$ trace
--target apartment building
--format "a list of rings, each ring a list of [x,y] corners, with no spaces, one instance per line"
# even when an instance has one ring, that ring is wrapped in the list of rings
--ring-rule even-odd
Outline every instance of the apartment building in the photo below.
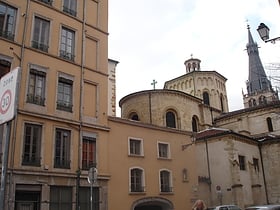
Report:
[[[10,123],[9,149],[6,174],[0,175],[6,179],[3,209],[42,209],[90,209],[107,209],[107,186],[109,175],[106,152],[96,152],[105,148],[108,140],[107,104],[108,92],[108,2],[104,0],[85,0],[81,1],[73,0],[0,0],[0,43],[1,47],[0,56],[0,77],[16,67],[20,67],[20,78],[17,113],[14,119]],[[94,167],[98,167],[98,181],[92,184],[88,183],[88,170]],[[2,134],[6,130],[7,124],[2,124],[0,130]],[[1,152],[5,142],[1,139]]]

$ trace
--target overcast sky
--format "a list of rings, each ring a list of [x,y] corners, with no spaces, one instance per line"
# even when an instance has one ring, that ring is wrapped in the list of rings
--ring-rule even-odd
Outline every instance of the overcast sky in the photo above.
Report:
[[[109,0],[109,58],[118,61],[116,76],[117,93],[117,108],[120,99],[128,94],[139,91],[153,89],[151,84],[154,78],[157,82],[156,89],[162,89],[165,82],[186,73],[184,62],[192,56],[201,60],[201,71],[215,70],[228,79],[226,85],[230,111],[243,108],[242,87],[246,93],[245,83],[248,78],[248,56],[245,50],[248,39],[247,23],[249,24],[253,38],[259,45],[259,53],[268,76],[275,75],[277,71],[272,71],[270,67],[280,63],[280,41],[273,44],[264,42],[260,39],[256,29],[261,22],[265,23],[270,29],[270,38],[280,37],[280,7],[277,0],[192,0]]]

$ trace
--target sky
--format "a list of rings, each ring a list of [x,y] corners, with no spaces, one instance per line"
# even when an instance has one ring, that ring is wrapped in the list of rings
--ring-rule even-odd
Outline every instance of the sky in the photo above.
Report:
[[[116,96],[117,108],[120,99],[129,94],[140,91],[153,89],[152,81],[156,81],[156,89],[162,89],[166,81],[176,78],[186,73],[184,62],[191,57],[201,59],[201,71],[216,71],[227,78],[226,85],[230,112],[243,108],[242,88],[246,94],[246,81],[248,77],[248,56],[245,49],[248,42],[248,34],[247,25],[249,25],[254,41],[258,43],[260,57],[268,77],[272,77],[272,84],[280,87],[280,82],[276,80],[280,73],[280,40],[274,44],[270,43],[264,43],[260,38],[256,30],[261,22],[265,23],[270,29],[270,38],[280,37],[280,6],[277,0],[190,0],[109,0],[109,42],[108,50],[109,58],[119,62],[116,69]],[[116,115],[119,116],[119,108]]]

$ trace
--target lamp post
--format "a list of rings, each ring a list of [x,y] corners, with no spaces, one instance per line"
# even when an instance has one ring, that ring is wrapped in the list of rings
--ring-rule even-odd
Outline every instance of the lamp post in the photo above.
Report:
[[[270,42],[274,44],[275,42],[280,40],[280,37],[276,37],[276,38],[269,39],[269,31],[270,31],[269,27],[264,24],[265,23],[260,23],[260,24],[257,29],[258,32],[261,38],[265,43]]]

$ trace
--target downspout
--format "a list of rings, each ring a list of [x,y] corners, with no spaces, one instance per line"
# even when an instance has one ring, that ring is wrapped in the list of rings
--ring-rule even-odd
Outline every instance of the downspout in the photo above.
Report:
[[[211,180],[210,165],[209,156],[208,143],[206,138],[205,140],[206,150],[207,158],[207,162],[208,176],[210,181],[209,184],[209,190],[211,193]]]
[[[85,45],[85,30],[86,4],[85,0],[83,0],[83,13],[82,32],[82,37],[81,54],[81,58],[80,85],[80,91],[79,118],[80,123],[79,126],[79,139],[78,160],[77,178],[76,183],[76,210],[80,210],[79,195],[80,181],[81,169],[80,165],[81,159],[82,139],[83,137],[82,133],[83,109],[83,104],[84,76],[84,66],[85,58],[84,60],[85,52],[84,53]]]
[[[263,176],[264,184],[266,199],[266,203],[269,204],[267,189],[266,177],[265,175],[263,162],[263,158],[261,148],[261,143],[258,143],[258,145],[260,156],[261,162],[262,172]]]
[[[19,76],[20,76],[18,81],[22,81],[21,80],[22,71],[24,55],[26,37],[27,29],[27,23],[29,15],[30,1],[31,0],[27,0],[27,2],[25,10],[24,20],[23,33],[22,37],[21,48],[20,57],[17,56],[20,62],[19,66],[20,68]],[[15,156],[11,155],[10,169],[9,180],[9,190],[8,194],[10,199],[13,200],[14,200],[15,193],[13,190],[13,177],[14,161],[14,157]],[[13,133],[11,137],[12,141],[11,147],[11,154],[15,154],[15,147],[17,123],[18,119],[17,115],[17,111],[16,109],[15,117],[13,121],[13,128]],[[19,96],[17,96],[17,99],[16,104],[18,110],[19,99]],[[20,89],[20,86],[21,82],[18,82],[17,93]],[[8,209],[10,209],[12,208],[10,203],[8,200]]]

